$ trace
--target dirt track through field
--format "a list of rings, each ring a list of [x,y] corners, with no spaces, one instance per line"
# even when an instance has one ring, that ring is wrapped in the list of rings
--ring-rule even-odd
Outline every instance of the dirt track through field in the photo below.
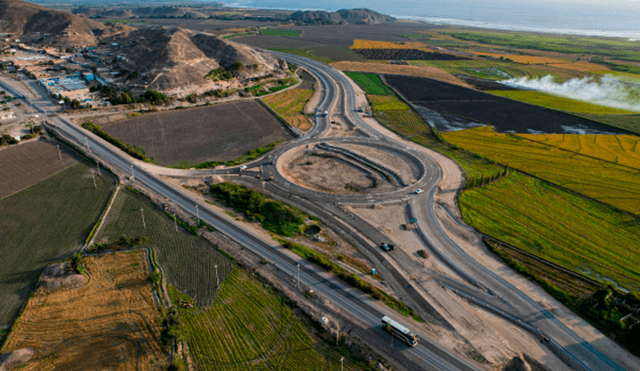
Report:
[[[48,294],[39,289],[29,301],[17,327],[9,337],[4,352],[28,347],[35,348],[35,357],[21,370],[62,370],[66,371],[83,370],[161,370],[160,366],[168,357],[162,349],[160,342],[160,327],[148,277],[147,265],[144,251],[109,254],[84,258],[91,277],[89,283],[77,289],[64,289]]]

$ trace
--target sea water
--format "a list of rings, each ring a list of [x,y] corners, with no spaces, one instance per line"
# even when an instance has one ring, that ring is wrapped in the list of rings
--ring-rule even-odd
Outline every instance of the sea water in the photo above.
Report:
[[[402,19],[421,20],[433,23],[494,29],[555,33],[581,35],[620,37],[640,42],[640,0],[494,0],[313,0],[239,0],[228,2],[226,6],[235,6],[251,8],[335,11],[340,9],[367,8]]]

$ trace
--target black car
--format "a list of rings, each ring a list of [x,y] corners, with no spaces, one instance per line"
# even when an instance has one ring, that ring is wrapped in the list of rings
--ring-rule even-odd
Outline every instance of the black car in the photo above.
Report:
[[[384,243],[381,243],[380,247],[384,250],[386,251],[390,251],[394,249],[396,245]]]

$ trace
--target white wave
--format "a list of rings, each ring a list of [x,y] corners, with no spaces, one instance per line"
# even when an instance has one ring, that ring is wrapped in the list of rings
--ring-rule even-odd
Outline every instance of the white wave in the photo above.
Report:
[[[513,87],[535,90],[558,96],[609,107],[631,110],[640,112],[640,88],[633,84],[626,83],[615,77],[610,75],[604,75],[599,81],[591,77],[575,78],[562,83],[557,83],[552,76],[548,75],[542,78],[536,78],[530,79],[526,77],[518,78],[513,78],[505,81],[501,81],[502,84]]]

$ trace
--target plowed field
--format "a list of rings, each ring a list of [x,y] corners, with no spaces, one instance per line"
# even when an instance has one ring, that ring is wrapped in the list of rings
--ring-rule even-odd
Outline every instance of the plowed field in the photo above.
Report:
[[[76,157],[63,145],[60,146],[61,156],[59,154],[55,142],[43,140],[33,140],[22,144],[10,146],[0,150],[0,199],[46,179],[51,176],[77,163]]]
[[[145,114],[130,120],[118,122],[104,126],[103,130],[128,144],[137,146],[146,150],[147,155],[162,165],[171,165],[186,161],[195,164],[213,160],[224,161],[232,160],[254,149],[279,140],[294,138],[287,128],[263,106],[254,101],[242,101],[189,109]]]
[[[35,348],[34,358],[21,369],[38,371],[51,370],[79,371],[90,370],[163,370],[162,365],[168,358],[160,344],[160,324],[150,285],[146,259],[143,251],[111,254],[84,258],[91,279],[86,285],[75,289],[64,289],[51,293],[37,291],[29,301],[19,323],[8,339],[3,351],[10,351],[27,347]]]
[[[330,66],[336,69],[344,71],[350,71],[365,72],[381,74],[387,74],[411,76],[432,78],[432,79],[466,87],[471,87],[451,74],[435,67],[406,65],[390,64],[377,63],[359,62],[350,62],[344,61],[342,62],[331,63]]]
[[[420,49],[406,49],[351,49],[366,59],[377,60],[467,60],[468,58],[460,57],[450,54],[435,52],[431,52]]]

